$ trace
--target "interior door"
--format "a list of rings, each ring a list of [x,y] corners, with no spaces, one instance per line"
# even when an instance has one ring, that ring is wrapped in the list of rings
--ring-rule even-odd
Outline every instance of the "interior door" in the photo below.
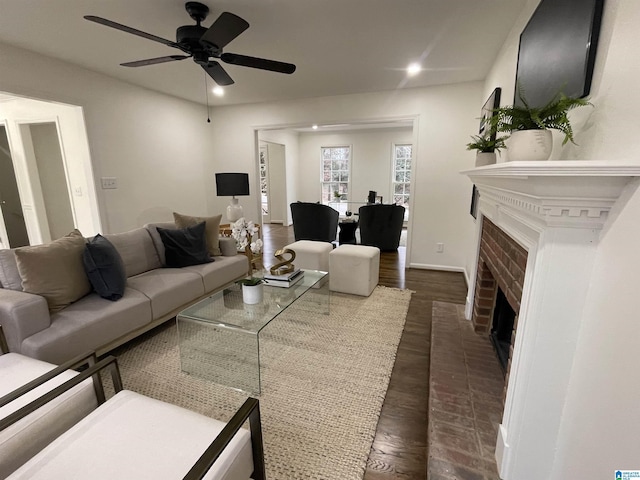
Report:
[[[259,172],[260,178],[261,200],[262,223],[270,223],[271,219],[269,201],[269,172],[268,149],[267,145],[261,142],[259,150]]]
[[[12,248],[29,245],[29,240],[20,198],[12,159],[7,134],[6,127],[0,124],[0,248]]]

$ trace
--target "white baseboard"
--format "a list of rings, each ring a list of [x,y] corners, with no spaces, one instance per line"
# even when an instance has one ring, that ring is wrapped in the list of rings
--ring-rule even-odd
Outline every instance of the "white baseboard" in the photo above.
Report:
[[[507,441],[507,432],[503,425],[500,423],[495,453],[495,457],[498,471],[500,479],[505,479],[507,474],[506,470],[507,470],[506,466],[508,458],[509,451],[509,447]]]
[[[414,263],[410,263],[408,268],[412,268],[428,270],[447,271],[458,272],[463,273],[465,277],[465,280],[468,284],[468,276],[465,269],[463,267],[459,267],[442,265],[420,264]]]
[[[473,303],[469,294],[466,298],[465,307],[465,316],[466,320],[471,320],[472,318],[473,307]]]

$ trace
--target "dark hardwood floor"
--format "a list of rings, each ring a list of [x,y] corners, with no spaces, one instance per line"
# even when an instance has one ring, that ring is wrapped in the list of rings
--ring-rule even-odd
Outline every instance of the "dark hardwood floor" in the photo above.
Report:
[[[464,303],[467,290],[463,275],[459,273],[412,269],[405,269],[404,247],[397,252],[381,254],[379,284],[391,287],[411,289],[415,292],[412,296],[404,330],[398,350],[396,361],[370,453],[364,480],[427,480],[427,434],[431,325],[433,301],[443,301],[455,303]],[[266,224],[263,229],[264,253],[266,259],[271,258],[276,250],[294,241],[292,228]]]

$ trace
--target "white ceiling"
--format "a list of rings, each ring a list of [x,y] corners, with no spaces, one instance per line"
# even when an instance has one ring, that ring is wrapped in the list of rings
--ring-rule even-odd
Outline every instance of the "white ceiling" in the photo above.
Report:
[[[210,103],[216,105],[258,102],[389,90],[479,80],[483,79],[526,0],[204,0],[212,12],[202,25],[209,27],[223,10],[235,13],[249,22],[250,28],[227,46],[224,51],[295,63],[298,69],[292,76],[231,65],[224,66],[236,83],[227,88],[223,99],[210,95]],[[83,15],[100,16],[173,41],[177,26],[194,24],[184,9],[183,0],[0,0],[0,42],[20,47],[71,62],[131,83],[200,103],[205,103],[204,72],[191,60],[134,68],[119,67],[122,62],[182,53],[167,46],[84,20]],[[413,61],[420,61],[426,70],[411,78],[406,77],[404,68]]]

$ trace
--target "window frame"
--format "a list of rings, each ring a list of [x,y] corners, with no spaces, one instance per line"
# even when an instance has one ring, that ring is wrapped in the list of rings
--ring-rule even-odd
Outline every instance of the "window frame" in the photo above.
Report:
[[[348,167],[347,171],[349,180],[346,182],[337,182],[339,183],[347,183],[347,197],[346,201],[350,201],[350,197],[352,194],[352,178],[353,156],[353,148],[352,144],[336,144],[332,145],[320,145],[320,166],[319,170],[320,188],[320,204],[328,205],[337,201],[333,198],[326,200],[323,197],[323,188],[324,184],[328,184],[337,183],[332,181],[326,182],[323,180],[324,176],[324,156],[323,154],[325,149],[332,149],[347,148],[349,152],[348,163]]]
[[[407,196],[407,202],[402,204],[406,208],[404,222],[408,221],[410,210],[410,199],[413,194],[414,162],[414,154],[415,152],[413,142],[395,142],[392,144],[391,155],[391,167],[390,182],[391,180],[390,195],[391,203],[396,204],[395,197],[396,196],[395,189],[396,184],[408,184],[411,188],[409,194],[404,193],[400,195]],[[397,159],[396,154],[397,147],[402,147],[405,146],[411,147],[411,154],[408,158],[410,161],[410,168],[402,170],[410,173],[410,182],[396,182],[395,180],[397,171],[396,170],[396,163]]]

